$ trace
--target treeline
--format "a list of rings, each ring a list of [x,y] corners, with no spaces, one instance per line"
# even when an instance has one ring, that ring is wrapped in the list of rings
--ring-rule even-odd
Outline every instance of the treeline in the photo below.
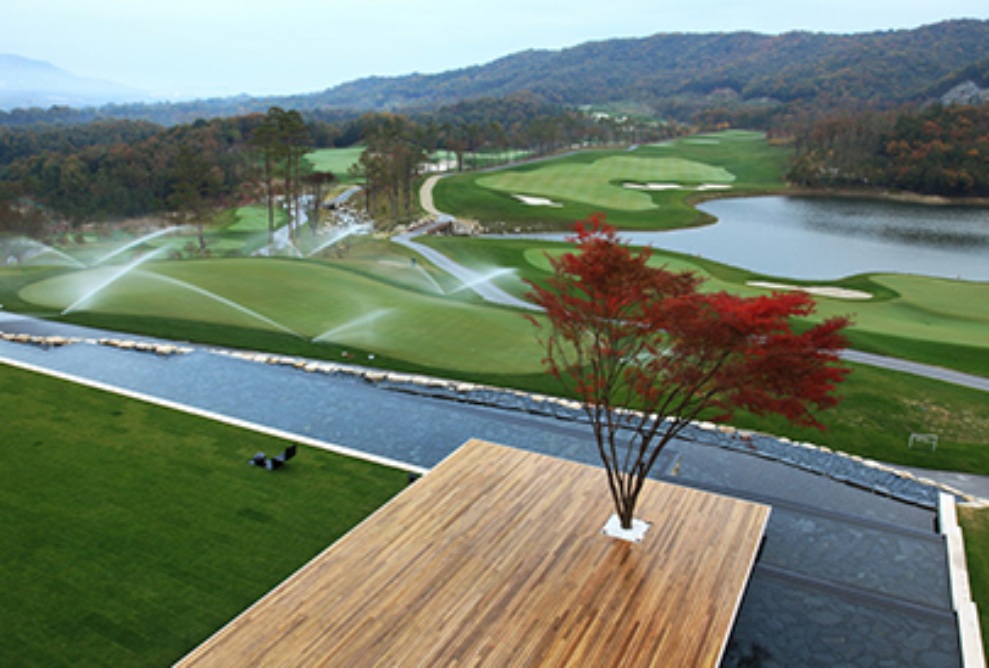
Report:
[[[923,109],[909,109],[887,112],[868,112],[829,117],[817,121],[797,138],[795,159],[788,177],[794,183],[814,187],[878,187],[925,194],[955,197],[989,197],[989,104],[977,105],[932,105]]]
[[[65,219],[70,223],[142,215],[170,210],[169,200],[176,188],[183,148],[219,172],[210,196],[215,200],[234,199],[250,174],[250,163],[242,151],[245,141],[259,122],[254,116],[233,119],[202,121],[191,125],[151,131],[143,126],[140,132],[129,132],[135,127],[129,122],[100,122],[98,127],[82,126],[64,129],[64,133],[49,130],[38,133],[0,135],[0,180],[7,198],[42,206],[54,216]],[[7,217],[16,215],[18,208],[8,207]]]
[[[699,34],[665,33],[642,38],[591,42],[560,50],[527,50],[481,65],[434,74],[364,78],[316,93],[262,98],[243,96],[176,103],[111,105],[97,109],[18,109],[0,113],[0,126],[85,123],[102,118],[141,120],[167,125],[190,123],[199,118],[240,116],[263,112],[273,106],[297,110],[304,116],[342,126],[368,111],[403,113],[413,117],[467,100],[508,98],[528,91],[555,105],[634,103],[648,106],[657,117],[767,128],[775,117],[825,110],[889,109],[941,97],[954,86],[971,80],[982,86],[989,75],[989,20],[952,20],[913,29],[845,35],[804,32],[769,35],[746,32]]]
[[[674,124],[588,114],[551,104],[535,96],[522,94],[503,99],[484,99],[409,116],[375,112],[330,123],[321,112],[301,113],[274,107],[266,112],[165,127],[142,121],[100,119],[86,124],[0,127],[0,230],[29,230],[151,214],[180,213],[201,220],[203,209],[253,201],[267,201],[270,210],[284,197],[298,214],[300,198],[307,186],[325,185],[325,179],[309,178],[302,154],[316,148],[366,144],[369,150],[362,163],[375,213],[391,219],[407,219],[415,210],[414,183],[428,154],[443,149],[456,154],[458,169],[473,168],[470,157],[481,150],[511,159],[513,148],[540,155],[576,145],[656,140],[683,132]]]

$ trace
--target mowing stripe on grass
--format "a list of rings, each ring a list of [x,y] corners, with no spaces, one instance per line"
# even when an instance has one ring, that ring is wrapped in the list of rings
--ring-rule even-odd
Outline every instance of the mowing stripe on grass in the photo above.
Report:
[[[285,440],[293,441],[348,457],[418,474],[425,474],[429,469],[415,465],[349,448],[310,437],[202,409],[192,406],[153,396],[32,364],[8,358],[0,354],[0,363],[25,370],[152,404]]]

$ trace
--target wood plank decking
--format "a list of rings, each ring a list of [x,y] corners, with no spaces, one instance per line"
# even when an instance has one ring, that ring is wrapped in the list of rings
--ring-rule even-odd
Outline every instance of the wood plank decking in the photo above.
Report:
[[[649,482],[641,498],[638,515],[654,524],[640,545],[605,537],[599,531],[612,511],[603,470],[472,439],[433,470],[183,659],[179,666],[595,666],[717,666],[723,652],[768,519],[769,507],[658,482]]]

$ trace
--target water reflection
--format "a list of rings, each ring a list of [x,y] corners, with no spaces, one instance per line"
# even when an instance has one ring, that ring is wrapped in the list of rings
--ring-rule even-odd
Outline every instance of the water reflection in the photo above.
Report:
[[[989,208],[941,207],[870,201],[813,198],[762,197],[716,200],[699,207],[719,219],[719,223],[701,228],[663,232],[622,232],[622,237],[634,243],[693,254],[767,275],[812,280],[831,280],[866,272],[906,273],[978,281],[989,281]]]
[[[984,210],[962,207],[938,207],[856,200],[838,200],[822,198],[764,198],[783,200],[784,208],[789,210],[795,218],[810,228],[831,234],[876,238],[900,243],[947,248],[971,249],[976,246],[989,246],[989,213]],[[705,209],[718,209],[717,203],[713,203]]]

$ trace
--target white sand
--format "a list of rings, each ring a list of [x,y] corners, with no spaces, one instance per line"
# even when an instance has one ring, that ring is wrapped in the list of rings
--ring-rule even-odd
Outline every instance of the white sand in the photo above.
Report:
[[[651,183],[645,184],[629,183],[625,183],[624,187],[631,189],[653,191],[672,190],[683,189],[683,186],[675,183]]]
[[[560,207],[564,206],[561,203],[555,202],[547,198],[528,196],[517,194],[513,194],[511,195],[523,203],[530,206],[539,206]]]
[[[872,298],[871,294],[866,292],[825,286],[799,286],[777,283],[757,281],[748,281],[747,285],[755,287],[786,291],[801,291],[809,294],[840,299],[857,300],[867,300]]]
[[[623,183],[625,188],[638,190],[653,191],[678,190],[687,189],[687,187],[680,184],[672,183],[649,183],[645,184],[631,183]],[[697,191],[722,190],[731,189],[733,186],[726,184],[700,184],[693,189]]]

